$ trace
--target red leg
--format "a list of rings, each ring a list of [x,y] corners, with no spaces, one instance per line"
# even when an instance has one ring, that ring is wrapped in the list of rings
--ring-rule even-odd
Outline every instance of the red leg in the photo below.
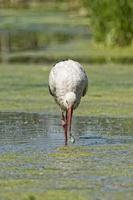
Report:
[[[70,133],[69,137],[70,136],[71,139],[71,127],[70,125],[69,135]],[[72,116],[73,114],[73,110],[72,108],[71,115]],[[71,119],[70,124],[72,124],[72,117]]]

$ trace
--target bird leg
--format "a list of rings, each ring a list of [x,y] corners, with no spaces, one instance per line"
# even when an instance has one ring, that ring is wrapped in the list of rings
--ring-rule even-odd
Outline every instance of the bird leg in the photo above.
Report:
[[[74,141],[73,137],[71,135],[71,125],[72,121],[73,109],[72,107],[69,107],[66,112],[66,116],[65,118],[63,111],[62,114],[62,126],[64,130],[65,140],[65,145],[67,145],[68,136],[68,132],[69,134],[70,140],[72,137],[73,141]]]
[[[71,115],[70,122],[70,127],[69,131],[70,137],[71,139],[71,129],[72,119],[73,113],[73,109],[72,107],[70,114]]]
[[[67,145],[67,119],[66,121],[67,117],[67,113],[66,115],[66,119],[63,112],[62,113],[62,126],[64,130],[65,140],[65,145]]]
[[[74,107],[70,106],[67,108],[66,115],[66,120],[65,133],[66,141],[69,133],[70,140],[72,138],[71,135],[71,128],[72,118],[73,112],[73,108]],[[66,143],[67,145],[67,142]]]

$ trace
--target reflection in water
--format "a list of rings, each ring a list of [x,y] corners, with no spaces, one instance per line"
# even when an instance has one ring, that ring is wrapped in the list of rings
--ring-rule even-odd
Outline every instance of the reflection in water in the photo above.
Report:
[[[48,151],[53,148],[54,148],[61,143],[62,143],[63,137],[60,130],[57,117],[45,115],[32,114],[22,113],[1,113],[0,116],[0,151],[12,150],[14,151],[25,150],[25,148],[29,148],[37,150],[43,150]],[[53,141],[56,140],[56,142]]]
[[[37,151],[42,151],[49,152],[57,147],[63,146],[64,142],[64,136],[62,128],[60,124],[60,117],[46,114],[39,114],[35,113],[31,114],[25,113],[10,113],[0,113],[0,152],[7,151],[24,151],[27,149],[32,151],[36,150]],[[123,118],[107,118],[85,117],[75,117],[73,121],[72,133],[75,137],[76,141],[75,145],[83,146],[92,145],[105,144],[128,143],[133,141],[132,133],[133,127],[133,119]]]

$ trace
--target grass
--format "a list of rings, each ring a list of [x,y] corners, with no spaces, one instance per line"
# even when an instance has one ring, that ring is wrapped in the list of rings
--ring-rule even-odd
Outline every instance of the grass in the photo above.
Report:
[[[85,68],[90,80],[89,85],[87,96],[83,98],[79,108],[75,111],[75,115],[98,116],[113,116],[117,117],[124,116],[133,117],[133,112],[132,108],[133,104],[133,78],[132,80],[133,69],[132,65],[106,64],[100,65],[84,64]],[[0,111],[16,111],[35,112],[39,112],[58,113],[59,110],[55,103],[53,99],[49,94],[47,85],[48,83],[48,76],[51,66],[46,65],[34,64],[35,65],[29,64],[25,65],[19,64],[12,65],[6,64],[1,64],[0,69]]]

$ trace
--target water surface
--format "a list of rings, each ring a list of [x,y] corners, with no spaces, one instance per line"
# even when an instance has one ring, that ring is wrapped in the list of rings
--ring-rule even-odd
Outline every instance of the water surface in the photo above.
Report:
[[[19,199],[44,199],[44,197],[47,199],[89,199],[88,196],[92,199],[132,199],[133,191],[133,118],[82,117],[73,117],[72,133],[76,140],[75,144],[70,143],[66,148],[64,145],[64,135],[62,130],[60,117],[46,114],[28,113],[7,113],[0,113],[0,195],[1,199],[15,199],[19,197]]]

